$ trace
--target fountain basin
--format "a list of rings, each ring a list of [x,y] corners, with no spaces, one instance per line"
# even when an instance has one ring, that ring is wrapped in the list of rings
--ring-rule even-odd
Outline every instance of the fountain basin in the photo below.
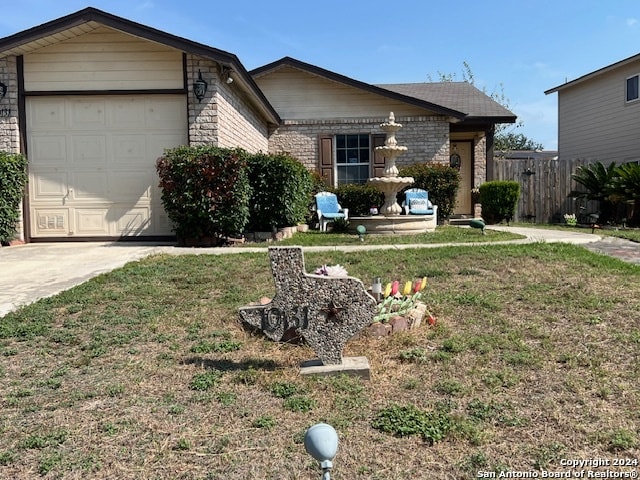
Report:
[[[404,234],[417,234],[431,232],[435,231],[437,224],[437,219],[435,215],[395,215],[391,216],[381,215],[354,217],[349,217],[349,232],[356,233],[357,226],[361,225],[366,228],[366,234],[379,234],[383,235]]]

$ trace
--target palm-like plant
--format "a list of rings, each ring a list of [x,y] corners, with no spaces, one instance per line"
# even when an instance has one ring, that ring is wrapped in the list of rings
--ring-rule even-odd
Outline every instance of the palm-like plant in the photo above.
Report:
[[[614,203],[611,198],[613,180],[617,175],[617,169],[615,161],[607,167],[602,162],[597,162],[585,166],[577,167],[576,172],[570,176],[574,181],[584,188],[580,190],[574,190],[569,193],[569,197],[580,199],[591,200],[600,202],[600,221],[605,222],[609,220],[614,211]]]
[[[612,180],[610,187],[610,196],[628,204],[631,208],[628,212],[628,218],[634,223],[640,223],[640,164],[636,163],[629,163],[619,166],[616,170],[616,176]]]

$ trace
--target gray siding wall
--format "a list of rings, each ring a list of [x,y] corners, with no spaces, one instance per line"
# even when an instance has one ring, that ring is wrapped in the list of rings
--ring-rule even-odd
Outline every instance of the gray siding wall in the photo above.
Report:
[[[626,78],[640,73],[640,61],[597,76],[584,82],[558,92],[559,140],[559,155],[562,160],[568,161],[579,158],[591,161],[601,161],[606,164],[615,161],[619,163],[640,159],[640,100],[627,103],[625,99]]]

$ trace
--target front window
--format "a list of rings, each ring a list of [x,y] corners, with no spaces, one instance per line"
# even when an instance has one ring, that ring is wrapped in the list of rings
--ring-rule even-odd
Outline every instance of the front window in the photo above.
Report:
[[[629,102],[637,100],[640,98],[639,81],[639,75],[635,75],[626,79],[626,101]]]
[[[336,158],[337,180],[338,185],[350,183],[365,183],[370,175],[370,140],[368,134],[357,134],[353,135],[336,135]]]

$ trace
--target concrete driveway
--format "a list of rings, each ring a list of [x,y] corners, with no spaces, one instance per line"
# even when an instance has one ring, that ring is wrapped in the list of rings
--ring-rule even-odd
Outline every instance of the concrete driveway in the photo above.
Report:
[[[220,254],[245,253],[266,250],[266,246],[253,248],[210,248],[196,249],[154,244],[145,244],[133,242],[102,242],[70,243],[35,243],[11,247],[0,248],[0,317],[19,307],[56,294],[82,283],[91,278],[153,254]],[[601,236],[581,233],[513,227],[492,227],[490,228],[509,231],[527,236],[527,240],[515,241],[516,243],[545,241],[584,244],[600,240]],[[440,246],[432,244],[387,246],[383,245],[369,246],[365,244],[357,246],[344,247],[344,250],[353,251],[396,248],[434,248]],[[304,251],[342,250],[342,247],[310,247]]]

